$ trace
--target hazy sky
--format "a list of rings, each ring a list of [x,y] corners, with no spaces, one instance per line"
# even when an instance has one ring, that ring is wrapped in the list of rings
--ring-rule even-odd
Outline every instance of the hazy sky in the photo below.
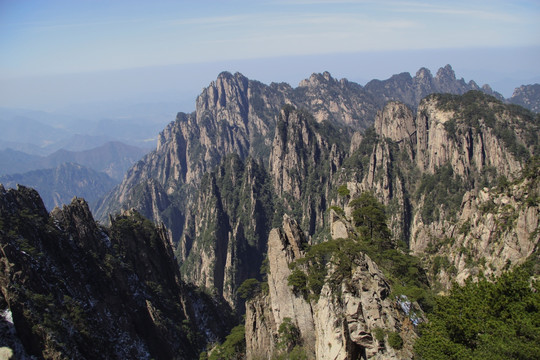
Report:
[[[128,98],[135,94],[153,93],[156,99],[163,93],[178,91],[176,98],[197,92],[222,70],[237,71],[263,81],[298,81],[314,72],[331,71],[334,75],[360,81],[404,71],[416,71],[419,66],[432,66],[431,71],[450,62],[458,75],[492,83],[536,79],[540,76],[540,1],[457,0],[453,1],[377,1],[283,0],[192,1],[36,0],[0,0],[0,106],[41,106],[39,100],[52,103],[94,101]],[[132,76],[141,77],[140,81],[129,80]]]

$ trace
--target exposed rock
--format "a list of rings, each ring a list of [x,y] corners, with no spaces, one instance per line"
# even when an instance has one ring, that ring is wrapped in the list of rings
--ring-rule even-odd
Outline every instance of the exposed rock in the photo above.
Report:
[[[15,332],[8,332],[7,344],[15,351],[15,358],[24,358],[25,354],[47,358],[102,358],[119,359],[132,358],[189,359],[194,358],[207,341],[219,339],[231,324],[224,323],[228,312],[221,310],[213,321],[223,327],[218,334],[202,319],[196,317],[196,303],[203,302],[200,297],[190,295],[182,283],[169,241],[163,228],[156,228],[136,212],[129,211],[115,218],[110,229],[102,228],[95,223],[86,202],[78,197],[62,209],[55,209],[49,217],[37,192],[24,187],[7,191],[0,185],[0,237],[1,241],[0,280],[2,314],[8,312]],[[210,310],[214,305],[206,300],[206,309]]]
[[[468,176],[475,167],[479,170],[488,167],[495,167],[499,173],[511,178],[521,169],[521,163],[508,150],[506,145],[500,137],[496,135],[492,128],[484,124],[479,131],[465,122],[470,119],[461,119],[456,122],[458,115],[455,111],[441,109],[441,104],[434,96],[425,100],[419,105],[417,124],[417,155],[416,164],[421,170],[433,173],[435,169],[449,163],[459,176]],[[497,121],[504,122],[509,120],[507,115],[499,112]],[[454,123],[452,130],[446,125],[450,122]]]
[[[457,80],[454,71],[450,65],[446,65],[444,68],[440,68],[434,78],[428,69],[422,67],[413,78],[409,73],[401,73],[383,81],[377,80],[372,80],[366,84],[365,90],[371,94],[381,109],[388,101],[399,101],[404,103],[413,108],[416,108],[422,99],[430,94],[437,93],[447,93],[460,95],[472,90],[476,90],[485,91],[488,95],[492,95],[501,100],[505,99],[500,94],[494,93],[491,89],[479,88],[477,84],[473,81],[466,83],[463,79]]]
[[[129,170],[122,184],[106,197],[97,209],[97,217],[102,221],[107,221],[108,214],[117,213],[126,208],[135,207],[144,215],[158,223],[162,220],[169,230],[172,241],[176,244],[182,237],[185,217],[204,173],[211,171],[218,165],[223,157],[231,153],[237,153],[242,160],[250,156],[268,163],[275,136],[279,111],[286,103],[305,110],[313,114],[315,120],[320,123],[327,121],[335,126],[363,130],[371,124],[377,112],[389,100],[402,101],[415,108],[423,97],[431,93],[441,91],[442,87],[455,90],[459,93],[476,88],[455,79],[453,71],[448,65],[434,79],[427,69],[421,69],[413,80],[408,74],[402,74],[385,81],[373,81],[364,87],[344,79],[338,81],[328,73],[314,74],[295,89],[286,84],[264,84],[248,79],[240,74],[222,73],[197,97],[195,113],[189,114],[179,113],[176,120],[160,134],[157,148]],[[148,202],[159,203],[153,198],[158,188],[167,195],[162,202],[168,205],[154,207]],[[317,205],[309,205],[309,211],[315,215],[317,227],[322,224]],[[314,225],[304,218],[303,226],[308,225],[310,234],[314,232]],[[149,186],[150,179],[156,182],[153,186]],[[357,139],[351,145],[354,150]]]
[[[450,289],[453,280],[462,285],[467,278],[476,279],[480,274],[498,276],[511,266],[517,266],[523,263],[538,247],[540,240],[540,209],[536,201],[540,193],[538,163],[529,176],[501,190],[496,187],[490,189],[486,188],[468,192],[464,195],[459,218],[456,223],[442,222],[442,226],[432,226],[419,232],[412,247],[416,253],[428,253],[427,262],[435,278],[441,285],[443,289]],[[437,250],[429,251],[428,246]]]
[[[359,358],[374,359],[404,359],[413,357],[412,346],[417,335],[411,322],[398,308],[396,302],[389,297],[390,289],[377,265],[368,257],[364,255],[363,260],[353,272],[349,281],[344,281],[341,285],[341,296],[337,297],[328,283],[324,285],[319,299],[314,308],[314,319],[317,337],[316,352],[318,359],[355,359]],[[390,347],[386,340],[378,341],[375,336],[375,329],[383,329],[387,332],[395,332],[408,341],[407,345],[404,350],[398,351]]]
[[[288,317],[298,329],[303,341],[309,350],[314,351],[315,336],[312,312],[310,304],[304,300],[302,296],[294,293],[287,283],[287,279],[291,272],[289,265],[295,260],[304,256],[303,248],[307,241],[297,222],[285,215],[283,219],[283,229],[273,228],[268,236],[268,261],[269,265],[268,280],[269,292],[267,296],[262,294],[253,300],[248,302],[246,306],[246,331],[247,359],[265,358],[270,359],[276,346],[275,341],[277,337],[279,325]]]
[[[259,296],[248,302],[246,310],[247,359],[270,358],[277,352],[276,343],[279,325],[287,318],[297,327],[301,335],[303,349],[309,358],[324,359],[384,358],[399,359],[412,358],[412,345],[416,337],[413,326],[406,315],[389,296],[390,288],[382,273],[369,257],[363,254],[352,271],[351,276],[338,285],[339,291],[327,281],[324,285],[319,299],[310,303],[300,295],[295,293],[287,283],[287,279],[291,273],[289,266],[292,262],[304,256],[302,249],[306,241],[298,225],[288,217],[284,217],[282,229],[273,229],[270,234],[268,246],[269,272],[268,276],[269,294]],[[388,346],[386,342],[375,339],[375,329],[381,329],[382,333],[398,332],[405,341],[403,349],[398,351]]]
[[[287,283],[287,279],[291,272],[289,265],[295,260],[304,256],[302,248],[306,242],[304,235],[296,222],[285,215],[283,221],[283,229],[274,229],[270,232],[268,240],[268,250],[269,272],[268,276],[269,294],[271,301],[271,308],[276,324],[281,324],[285,318],[290,318],[294,324],[298,327],[302,338],[305,343],[310,344],[314,343],[314,328],[311,307],[302,297],[294,293],[292,289]]]
[[[263,167],[252,159],[247,159],[245,163],[235,154],[225,158],[216,171],[204,176],[195,202],[187,217],[185,231],[177,250],[182,264],[182,271],[186,281],[211,290],[224,298],[235,309],[242,311],[243,301],[237,297],[236,290],[247,278],[260,278],[260,267],[263,259],[262,254],[266,252],[267,238],[271,225],[273,214],[273,200],[270,190],[269,178]]]
[[[339,81],[331,76],[327,71],[322,74],[312,74],[309,79],[301,81],[295,92],[296,97],[291,103],[301,108],[305,108],[312,113],[317,122],[329,121],[333,123],[347,125],[357,129],[366,128],[376,112],[376,106],[374,100],[371,95],[367,92],[358,84],[343,79]]]
[[[310,236],[324,226],[324,219],[335,175],[341,166],[344,156],[343,142],[347,140],[341,129],[332,127],[329,123],[322,124],[326,127],[319,127],[313,120],[308,113],[300,111],[288,106],[281,111],[269,161],[270,172],[273,182],[275,193],[282,199],[284,211],[302,214],[300,219],[302,226]]]
[[[276,324],[271,307],[270,299],[268,295],[261,295],[253,300],[246,303],[245,327],[246,331],[246,359],[271,359],[276,350],[275,337],[278,327]]]
[[[540,113],[540,84],[534,84],[532,85],[523,85],[515,89],[512,96],[509,100],[511,103],[519,105],[524,107],[536,113]]]

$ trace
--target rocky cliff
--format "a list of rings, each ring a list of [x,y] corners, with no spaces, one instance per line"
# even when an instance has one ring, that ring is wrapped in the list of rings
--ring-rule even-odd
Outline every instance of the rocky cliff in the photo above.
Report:
[[[418,85],[419,95],[411,97],[398,89],[410,87],[405,80],[395,84],[382,82],[382,87],[368,84],[364,87],[346,80],[336,80],[328,73],[314,74],[294,88],[286,84],[264,84],[248,79],[240,74],[221,73],[196,99],[196,111],[190,114],[179,113],[176,120],[160,134],[157,149],[131,168],[122,183],[102,201],[97,211],[97,217],[105,222],[108,214],[118,212],[122,209],[134,207],[147,217],[157,222],[164,221],[175,244],[181,239],[185,218],[185,209],[194,199],[190,196],[195,193],[204,174],[214,169],[225,155],[235,153],[243,160],[249,156],[268,164],[276,136],[276,127],[280,120],[279,112],[283,105],[290,104],[311,114],[317,124],[326,122],[335,126],[361,130],[371,125],[378,109],[382,108],[387,98],[408,102],[415,108],[423,95],[438,91],[448,91],[460,93],[477,87],[467,85],[461,80],[456,80],[452,69],[448,65],[433,79],[424,81],[432,85]],[[426,79],[431,76],[427,70],[423,70]],[[347,135],[353,130],[346,130]]]
[[[134,211],[113,218],[111,228],[101,228],[94,220],[85,201],[76,197],[70,204],[48,214],[38,193],[28,188],[20,187],[16,190],[6,190],[0,186],[0,231],[1,237],[0,282],[2,314],[2,344],[12,348],[17,359],[32,356],[55,359],[74,358],[96,358],[123,359],[130,358],[193,359],[206,342],[218,340],[229,327],[226,312],[212,320],[213,324],[198,315],[198,307],[212,313],[213,304],[182,284],[172,250],[163,228],[157,228]]]
[[[48,215],[35,191],[1,189],[2,281],[3,330],[17,352],[49,357],[97,357],[98,348],[110,357],[198,358],[198,350],[210,350],[245,312],[245,342],[241,324],[231,335],[239,349],[232,352],[254,358],[291,355],[310,358],[412,358],[416,324],[422,320],[422,311],[434,307],[430,287],[445,291],[452,281],[488,274],[496,275],[518,264],[538,249],[538,179],[538,115],[487,95],[488,87],[458,95],[429,93],[439,90],[460,94],[478,86],[456,79],[452,69],[446,66],[434,77],[424,68],[414,78],[406,74],[364,86],[332,78],[329,73],[315,74],[295,88],[285,84],[264,85],[238,74],[223,73],[202,92],[192,114],[179,113],[160,135],[157,149],[132,166],[121,183],[99,206],[99,218],[111,226],[98,226],[81,199]],[[243,295],[260,293],[245,304]],[[230,351],[223,343],[214,354]]]
[[[459,217],[453,222],[444,222],[442,227],[430,233],[429,242],[415,242],[415,251],[424,256],[426,265],[433,277],[435,286],[441,289],[449,289],[453,281],[463,284],[466,279],[471,278],[475,279],[481,276],[500,276],[503,271],[522,264],[538,250],[540,239],[540,210],[538,201],[540,192],[539,180],[540,176],[538,158],[529,162],[519,178],[509,183],[502,183],[498,186],[469,191],[464,194],[460,208]]]
[[[460,95],[472,90],[479,90],[500,100],[505,100],[500,94],[495,92],[487,85],[480,87],[472,80],[466,83],[463,78],[457,79],[454,71],[449,64],[438,70],[436,76],[433,76],[429,70],[425,68],[419,69],[414,77],[407,73],[403,73],[393,76],[386,80],[372,80],[366,84],[365,90],[372,94],[380,107],[384,106],[388,101],[399,101],[404,103],[413,108],[417,107],[421,100],[428,95],[435,93],[446,93]]]
[[[513,94],[509,101],[514,104],[522,106],[536,113],[540,113],[540,84],[534,84],[530,85],[523,85],[515,89]]]
[[[308,358],[321,359],[355,359],[366,358],[395,359],[412,358],[411,348],[415,338],[414,327],[409,318],[394,299],[390,297],[390,287],[382,272],[366,254],[356,254],[356,260],[349,272],[339,283],[333,283],[334,270],[330,269],[327,275],[318,298],[309,300],[289,285],[294,262],[304,258],[307,239],[296,222],[286,215],[283,220],[283,227],[272,229],[268,241],[268,255],[269,263],[268,284],[269,290],[268,294],[261,294],[246,304],[246,342],[248,359],[270,359],[280,354],[290,351],[298,351]],[[388,336],[398,336],[404,341],[395,348],[389,345]],[[292,341],[290,334],[295,334]]]
[[[327,122],[317,123],[309,113],[287,106],[280,113],[269,162],[270,173],[276,196],[280,199],[278,211],[292,213],[309,235],[313,235],[324,226],[324,216],[328,206],[335,176],[343,161],[346,145],[349,141],[346,129],[336,127]]]
[[[273,220],[274,210],[270,179],[263,166],[250,157],[244,162],[235,154],[226,157],[215,171],[206,174],[203,178],[194,204],[189,210],[183,235],[177,249],[185,280],[189,282],[208,289],[222,297],[236,309],[243,313],[243,301],[239,299],[236,291],[243,281],[249,278],[260,278],[260,269],[266,248],[267,237]]]
[[[330,205],[346,206],[347,198],[337,196],[336,189],[344,184],[349,192],[348,199],[366,190],[373,191],[388,206],[395,244],[403,240],[413,251],[440,235],[444,219],[456,218],[464,192],[492,184],[499,175],[511,178],[520,170],[526,157],[537,152],[537,127],[533,115],[482,93],[492,93],[488,87],[480,88],[474,83],[457,80],[451,66],[445,66],[433,77],[427,69],[420,69],[414,78],[402,73],[384,81],[372,81],[364,87],[345,80],[335,80],[329,73],[315,74],[295,88],[285,84],[264,85],[238,74],[222,73],[197,97],[196,110],[191,114],[179,113],[176,120],[160,134],[157,149],[135,165],[126,175],[125,180],[100,204],[98,217],[106,222],[107,214],[133,207],[158,224],[163,222],[177,250],[185,280],[211,289],[235,308],[243,309],[235,291],[244,279],[261,277],[256,273],[264,255],[270,221],[278,227],[282,214],[288,213],[298,220],[302,229],[317,242],[325,231],[326,212]],[[465,95],[425,95],[443,91],[460,94],[472,89],[478,89]],[[375,126],[363,131],[373,118]],[[236,154],[236,160],[231,161],[230,154]],[[383,106],[390,98],[396,100]]]
[[[502,200],[494,191],[482,190],[499,182],[512,181],[518,179],[528,160],[538,154],[538,130],[537,116],[523,109],[508,105],[478,92],[471,92],[462,96],[432,95],[421,101],[416,115],[403,103],[389,102],[376,118],[373,133],[367,132],[356,150],[344,163],[363,170],[360,176],[356,175],[346,184],[351,197],[364,190],[372,190],[389,207],[390,223],[397,241],[403,240],[416,255],[430,254],[426,267],[440,271],[442,267],[451,268],[452,275],[443,274],[436,279],[447,289],[456,278],[461,281],[469,276],[478,274],[477,264],[482,262],[482,273],[500,274],[507,261],[517,264],[531,254],[538,241],[536,214],[538,207],[534,201],[527,201],[515,183],[508,193],[508,199]],[[494,206],[492,215],[477,210],[484,206],[477,201],[509,205],[504,209]],[[503,219],[496,220],[497,216],[510,217],[513,225],[506,228],[507,236],[495,230],[501,227],[493,224],[508,223]],[[478,225],[474,238],[457,232],[469,229],[473,223]],[[507,240],[494,240],[501,236]],[[350,209],[346,206],[345,211],[350,213]]]

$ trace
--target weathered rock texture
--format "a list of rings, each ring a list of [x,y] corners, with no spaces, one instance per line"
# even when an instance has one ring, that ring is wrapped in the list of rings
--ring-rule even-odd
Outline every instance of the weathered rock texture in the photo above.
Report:
[[[343,161],[344,153],[344,145],[348,140],[342,129],[336,128],[328,124],[323,127],[317,124],[308,113],[286,106],[280,113],[269,162],[270,172],[273,182],[275,193],[281,200],[283,211],[294,214],[301,223],[306,232],[311,235],[324,226],[324,218],[328,205],[331,190],[335,181],[334,178]]]
[[[204,173],[213,170],[227,154],[235,153],[243,160],[249,156],[262,160],[263,164],[268,164],[277,134],[276,126],[284,118],[278,115],[283,105],[289,104],[313,114],[315,122],[322,124],[326,122],[342,127],[361,130],[371,125],[377,111],[383,107],[387,99],[402,101],[415,108],[423,96],[435,92],[449,91],[458,94],[478,88],[474,83],[466,84],[461,80],[456,80],[452,69],[448,65],[433,78],[425,68],[415,77],[414,96],[410,95],[411,78],[402,75],[383,81],[372,82],[364,87],[344,79],[339,81],[331,77],[329,73],[315,74],[294,88],[286,84],[264,84],[248,79],[240,74],[221,73],[201,94],[196,101],[196,110],[190,114],[179,113],[176,120],[166,127],[159,137],[157,150],[149,154],[129,170],[122,184],[106,197],[98,208],[97,215],[100,220],[106,221],[108,214],[118,212],[122,209],[134,207],[147,217],[157,222],[164,222],[174,243],[178,243],[183,233],[186,210],[191,204]]]
[[[536,113],[540,113],[540,84],[534,84],[530,85],[523,85],[515,89],[512,96],[509,100],[510,102],[524,107]]]
[[[1,318],[2,324],[13,330],[2,333],[4,344],[14,348],[16,358],[23,358],[25,354],[52,359],[77,358],[98,358],[121,359],[132,358],[193,359],[206,342],[220,339],[229,326],[225,311],[212,320],[213,325],[208,326],[208,321],[196,316],[199,308],[215,314],[211,300],[200,297],[182,284],[170,244],[162,228],[156,228],[147,220],[132,211],[114,218],[109,230],[96,225],[85,201],[76,197],[69,205],[48,214],[38,193],[25,187],[7,191],[0,186],[0,235],[1,240],[0,281],[2,314],[10,314]]]
[[[540,238],[540,210],[538,203],[540,192],[540,168],[537,163],[526,169],[526,175],[514,182],[500,187],[486,188],[465,193],[457,222],[444,222],[442,227],[430,233],[431,238],[429,242],[419,243],[415,251],[425,256],[427,265],[435,280],[441,284],[443,289],[450,288],[454,280],[461,284],[468,278],[476,278],[481,274],[488,276],[500,276],[502,271],[521,264],[538,249]]]
[[[132,167],[121,184],[100,205],[97,216],[105,222],[109,213],[133,207],[155,222],[165,224],[169,237],[175,245],[185,281],[210,289],[241,312],[243,304],[236,294],[237,287],[248,277],[260,278],[257,272],[266,248],[266,240],[271,224],[279,227],[282,214],[288,213],[299,221],[301,228],[316,241],[321,241],[329,204],[346,205],[347,199],[339,199],[334,191],[339,185],[348,184],[351,198],[361,191],[373,191],[388,206],[391,227],[396,241],[405,241],[416,252],[448,226],[441,219],[455,217],[463,194],[467,191],[480,188],[501,175],[511,178],[521,170],[525,153],[535,153],[533,135],[539,131],[528,116],[482,93],[493,93],[489,87],[480,88],[474,83],[457,80],[451,67],[446,66],[433,77],[428,69],[420,69],[415,77],[403,73],[384,81],[372,81],[364,87],[345,80],[336,80],[328,73],[314,74],[294,88],[286,84],[265,85],[238,74],[222,73],[197,98],[195,111],[190,114],[179,113],[160,135],[157,149]],[[455,179],[458,189],[435,200],[427,177]],[[462,94],[470,90],[479,90],[463,96],[426,95],[435,92]],[[374,129],[362,132],[375,119]],[[236,154],[236,160],[230,161],[230,154]],[[449,167],[449,174],[441,175]]]
[[[180,259],[185,280],[198,286],[210,289],[215,293],[220,295],[235,308],[242,311],[243,301],[237,297],[236,290],[247,278],[260,278],[260,268],[266,248],[268,234],[270,230],[274,211],[270,180],[262,165],[249,158],[245,163],[236,155],[230,155],[224,159],[215,171],[205,175],[202,180],[196,201],[188,214],[184,233],[178,246],[177,253]]]
[[[363,255],[347,279],[339,285],[340,292],[326,282],[318,300],[307,302],[301,294],[296,294],[288,284],[288,277],[291,273],[289,266],[292,262],[304,256],[303,249],[307,240],[296,222],[285,215],[282,229],[272,229],[268,241],[268,252],[269,268],[268,279],[269,291],[267,295],[262,294],[247,303],[246,310],[247,359],[270,359],[280,351],[276,346],[279,327],[287,317],[296,326],[299,331],[303,348],[309,358],[322,359],[355,359],[366,358],[395,359],[412,358],[412,346],[415,336],[413,326],[394,300],[390,298],[390,288],[382,273],[369,257]],[[398,332],[405,340],[405,347],[401,350],[397,351],[375,337],[375,330]]]
[[[527,158],[538,154],[538,124],[533,114],[523,109],[508,105],[478,92],[473,92],[462,96],[432,95],[421,101],[416,116],[403,103],[391,102],[377,115],[373,133],[366,132],[351,158],[359,157],[355,165],[362,170],[361,174],[356,173],[347,184],[352,199],[361,191],[373,191],[387,206],[390,217],[390,225],[397,240],[405,241],[416,255],[426,256],[427,266],[443,273],[434,277],[446,288],[456,279],[460,281],[479,272],[499,274],[509,261],[513,264],[521,263],[536,247],[538,242],[537,203],[528,194],[537,182],[533,181],[522,191],[516,183],[508,191],[508,199],[503,200],[493,191],[481,190],[486,186],[495,184],[497,179],[518,179],[524,168]],[[488,206],[481,203],[500,202],[504,205],[494,205],[492,213],[478,210]],[[470,229],[471,235],[459,234]],[[350,214],[350,209],[345,205],[345,212]]]

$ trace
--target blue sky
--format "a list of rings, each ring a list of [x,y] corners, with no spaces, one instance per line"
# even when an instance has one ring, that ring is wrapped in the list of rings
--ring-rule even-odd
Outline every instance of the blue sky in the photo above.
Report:
[[[199,89],[222,70],[239,71],[266,81],[271,75],[278,81],[293,82],[309,76],[311,72],[329,71],[354,80],[365,80],[402,71],[417,71],[417,65],[430,66],[436,57],[438,62],[432,70],[451,62],[458,76],[468,76],[502,84],[504,78],[519,80],[537,79],[540,72],[540,1],[459,0],[455,1],[368,1],[340,0],[198,1],[0,0],[0,88],[1,106],[25,104],[15,96],[30,98],[33,93],[16,90],[33,83],[38,88],[47,82],[51,92],[63,97],[81,90],[69,85],[69,76],[89,76],[93,78],[123,76],[118,72],[153,68],[163,70],[172,65],[171,77],[178,76],[187,86]],[[160,82],[146,72],[153,93],[159,93]],[[164,91],[177,91],[164,74],[161,83]],[[125,88],[112,86],[116,91],[130,93],[135,90],[132,84]],[[482,49],[498,57],[502,60],[484,58]],[[433,54],[447,54],[448,61]],[[197,73],[200,77],[199,82],[193,78]],[[355,70],[355,62],[363,68]],[[89,84],[89,88],[103,86]],[[370,58],[371,62],[361,61]]]

